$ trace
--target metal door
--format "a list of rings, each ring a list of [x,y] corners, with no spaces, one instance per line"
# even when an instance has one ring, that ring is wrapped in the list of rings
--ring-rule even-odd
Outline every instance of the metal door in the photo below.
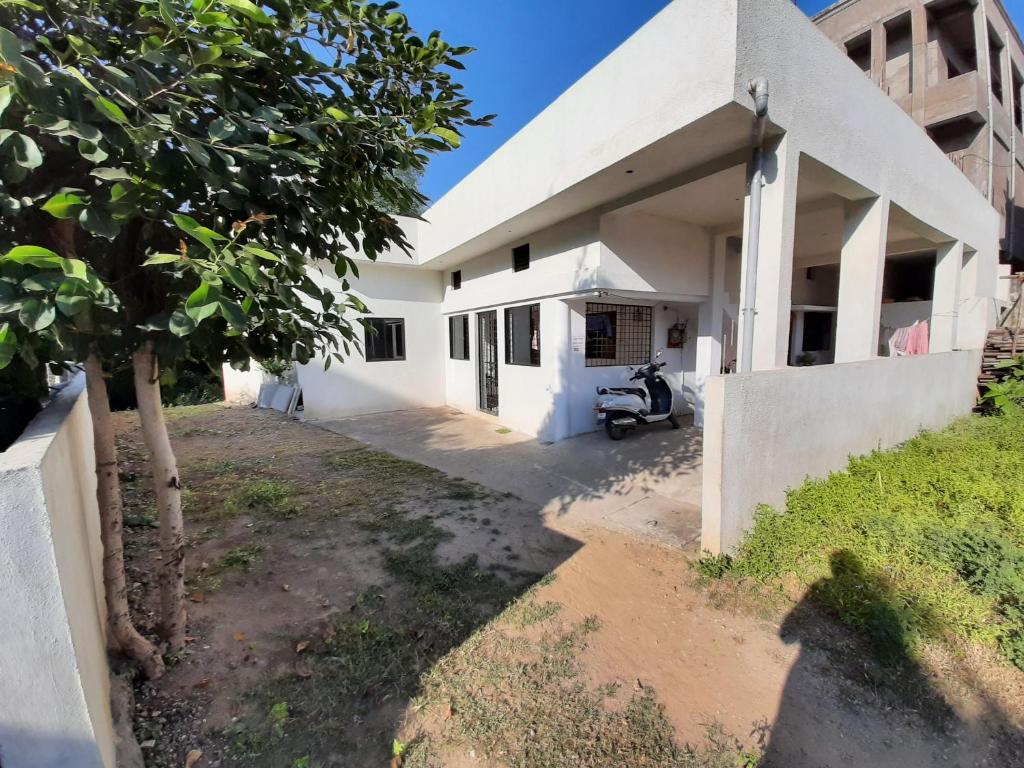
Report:
[[[477,331],[478,351],[478,403],[480,410],[496,415],[498,411],[498,354],[497,331],[497,311],[488,311],[477,314],[478,327]]]

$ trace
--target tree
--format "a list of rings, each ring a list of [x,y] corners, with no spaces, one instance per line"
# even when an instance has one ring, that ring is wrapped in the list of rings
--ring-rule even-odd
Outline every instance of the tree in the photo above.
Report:
[[[470,116],[469,101],[451,75],[471,49],[452,47],[436,32],[419,37],[394,2],[379,5],[358,0],[240,0],[0,0],[0,209],[9,225],[0,236],[0,246],[8,250],[0,265],[0,364],[32,349],[28,338],[44,337],[70,360],[94,360],[89,372],[131,361],[160,513],[162,635],[172,650],[184,643],[184,550],[179,478],[160,409],[159,368],[189,358],[247,366],[249,359],[342,360],[358,342],[354,330],[367,308],[347,293],[349,276],[358,276],[353,250],[373,258],[387,247],[409,247],[391,211],[416,211],[425,199],[408,181],[423,169],[432,153],[459,147],[461,128],[490,122]],[[340,297],[322,288],[306,273],[313,260],[328,265],[343,283]]]

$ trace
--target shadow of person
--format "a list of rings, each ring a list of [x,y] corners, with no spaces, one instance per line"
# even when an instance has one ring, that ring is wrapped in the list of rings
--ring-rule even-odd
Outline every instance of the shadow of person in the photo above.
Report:
[[[1007,761],[988,762],[998,749],[974,723],[962,723],[911,653],[911,635],[907,615],[887,573],[867,568],[853,552],[837,551],[830,558],[830,575],[815,582],[782,623],[779,635],[786,644],[800,643],[800,652],[786,679],[777,714],[759,768],[816,768],[837,765],[912,768],[941,764],[955,766],[1008,765]],[[842,618],[865,639],[855,637],[824,615],[822,608],[842,611]]]

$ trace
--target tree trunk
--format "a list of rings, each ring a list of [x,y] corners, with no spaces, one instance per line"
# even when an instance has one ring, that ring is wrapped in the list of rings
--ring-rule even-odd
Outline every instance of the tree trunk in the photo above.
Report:
[[[158,364],[152,342],[146,341],[133,355],[134,383],[142,432],[149,455],[151,470],[159,515],[160,542],[162,558],[159,573],[161,605],[161,632],[171,651],[178,651],[184,646],[186,625],[185,569],[184,537],[179,478],[176,463],[163,416],[158,376]]]
[[[100,361],[95,355],[90,355],[85,362],[88,401],[92,420],[97,480],[97,493],[103,550],[103,572],[109,644],[139,664],[149,680],[158,679],[164,672],[164,662],[157,648],[137,632],[132,624],[129,612],[124,564],[122,532],[122,499],[118,474],[118,460],[107,390]]]

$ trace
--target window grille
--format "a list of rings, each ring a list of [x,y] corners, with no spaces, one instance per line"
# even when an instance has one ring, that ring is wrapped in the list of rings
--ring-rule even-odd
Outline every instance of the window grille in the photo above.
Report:
[[[650,362],[652,342],[652,308],[648,306],[594,303],[587,302],[586,311],[586,367],[641,365]]]

